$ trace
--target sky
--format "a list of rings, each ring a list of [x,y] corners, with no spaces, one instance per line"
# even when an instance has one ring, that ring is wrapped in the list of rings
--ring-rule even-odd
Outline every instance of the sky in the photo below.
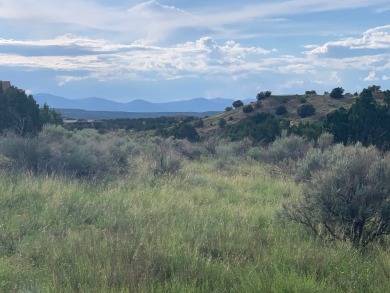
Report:
[[[0,0],[0,80],[10,80],[13,84],[29,93],[48,93],[69,98],[99,97],[121,102],[127,102],[137,99],[158,102],[184,100],[199,97],[240,99],[255,98],[258,92],[268,90],[275,94],[300,94],[308,90],[316,90],[319,94],[339,86],[352,93],[374,84],[390,90],[390,2],[386,0],[277,0],[271,1],[237,0],[193,0],[161,0],[157,1],[123,0]]]

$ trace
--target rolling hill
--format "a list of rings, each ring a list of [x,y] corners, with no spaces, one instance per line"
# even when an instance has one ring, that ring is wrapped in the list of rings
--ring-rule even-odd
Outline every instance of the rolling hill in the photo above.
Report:
[[[218,131],[220,127],[219,127],[218,123],[220,119],[225,119],[228,125],[235,124],[249,115],[252,115],[259,112],[264,112],[273,114],[279,118],[289,120],[291,124],[297,124],[301,122],[317,120],[321,120],[325,118],[326,114],[341,107],[349,109],[355,101],[356,97],[352,95],[346,95],[340,99],[333,99],[328,95],[276,95],[265,99],[260,102],[252,102],[245,105],[252,105],[253,111],[249,113],[244,113],[242,107],[225,112],[203,119],[204,127],[198,129],[199,134],[204,135],[211,132]],[[305,104],[312,104],[315,109],[315,114],[305,118],[301,118],[297,113],[298,108]],[[275,111],[278,106],[285,106],[287,111],[284,115],[276,115]]]

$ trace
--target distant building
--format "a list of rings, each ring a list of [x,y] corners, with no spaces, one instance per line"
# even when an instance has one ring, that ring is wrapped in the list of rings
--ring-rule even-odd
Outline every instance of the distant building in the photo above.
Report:
[[[4,93],[9,87],[11,87],[11,82],[9,81],[0,81],[1,86]]]
[[[102,126],[107,126],[107,122],[106,121],[98,120],[77,119],[63,119],[64,126],[79,128],[98,128]]]
[[[9,81],[4,80],[0,80],[1,88],[3,89],[3,93],[4,92],[10,88],[11,86],[11,82]]]

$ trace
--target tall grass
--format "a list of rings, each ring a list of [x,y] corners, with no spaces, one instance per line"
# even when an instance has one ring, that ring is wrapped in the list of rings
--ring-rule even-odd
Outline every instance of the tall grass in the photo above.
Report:
[[[275,177],[261,164],[253,162],[237,163],[234,173],[224,169],[216,170],[213,160],[187,161],[175,176],[162,176],[147,172],[132,173],[110,181],[98,182],[72,180],[55,176],[24,174],[12,175],[0,174],[0,292],[390,292],[390,254],[388,242],[375,244],[365,251],[359,251],[344,243],[322,242],[308,235],[297,225],[282,222],[275,216],[287,197],[298,197],[301,191],[300,186],[285,177]],[[141,165],[145,162],[141,160],[135,163]]]

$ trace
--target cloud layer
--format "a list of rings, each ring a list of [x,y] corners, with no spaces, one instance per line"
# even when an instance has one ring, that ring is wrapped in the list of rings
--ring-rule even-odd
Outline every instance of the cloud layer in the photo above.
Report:
[[[164,83],[179,87],[186,81],[197,85],[192,89],[199,95],[224,95],[241,92],[245,94],[258,90],[268,89],[282,93],[314,88],[329,89],[334,86],[343,86],[355,91],[369,83],[380,82],[386,86],[390,79],[390,25],[388,21],[390,12],[387,0],[369,0],[325,1],[315,0],[245,1],[202,1],[192,2],[176,0],[125,1],[81,0],[58,1],[0,0],[0,23],[4,28],[0,34],[0,74],[15,72],[15,76],[27,76],[31,72],[38,72],[56,83],[62,90],[76,83],[80,90],[88,84],[101,82],[137,84],[140,89],[146,84],[153,82],[164,88]],[[368,17],[361,18],[354,14],[364,12]],[[211,84],[222,88],[209,88]]]

